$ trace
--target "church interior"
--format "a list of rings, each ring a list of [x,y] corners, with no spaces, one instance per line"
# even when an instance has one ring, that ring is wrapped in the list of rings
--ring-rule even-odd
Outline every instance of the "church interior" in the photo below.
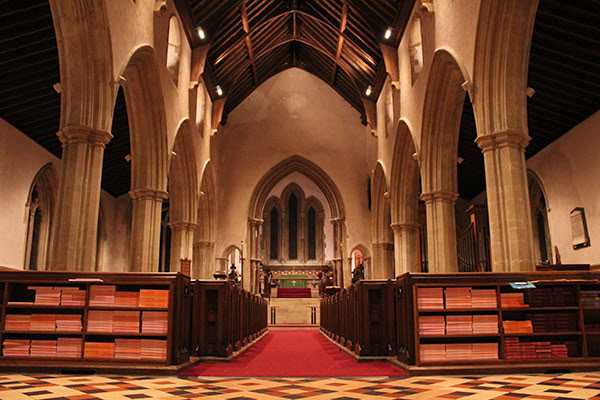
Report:
[[[378,399],[600,399],[600,2],[594,0],[230,0],[0,0],[2,70],[0,92],[0,378],[0,399]]]

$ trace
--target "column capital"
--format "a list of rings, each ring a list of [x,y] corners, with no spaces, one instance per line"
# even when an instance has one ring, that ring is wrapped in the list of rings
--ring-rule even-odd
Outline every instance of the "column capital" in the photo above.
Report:
[[[438,191],[433,192],[422,193],[420,197],[423,201],[427,203],[432,202],[438,200],[450,202],[454,202],[458,198],[458,194],[454,192]]]
[[[110,132],[100,130],[85,126],[67,125],[57,132],[59,139],[63,145],[82,143],[97,146],[104,147],[113,137]]]
[[[174,230],[189,230],[191,231],[196,229],[197,225],[196,223],[181,221],[173,221],[175,222],[170,222],[168,225]]]
[[[503,131],[499,131],[477,137],[475,141],[482,151],[483,152],[505,147],[511,147],[525,149],[531,139],[527,134],[517,130],[507,130]]]
[[[248,220],[249,224],[254,226],[261,225],[264,223],[264,219],[256,218],[249,217]]]
[[[331,218],[330,221],[333,224],[340,224],[344,222],[346,220],[342,217],[338,217],[334,218]]]
[[[390,226],[394,232],[409,231],[414,231],[419,230],[419,225],[417,224],[403,223],[392,223]]]
[[[194,248],[195,247],[202,248],[208,248],[215,244],[211,241],[197,241],[193,243]]]
[[[165,191],[153,189],[145,188],[141,188],[139,189],[134,189],[129,191],[129,195],[133,200],[144,199],[159,200],[163,200],[168,199],[168,193]]]

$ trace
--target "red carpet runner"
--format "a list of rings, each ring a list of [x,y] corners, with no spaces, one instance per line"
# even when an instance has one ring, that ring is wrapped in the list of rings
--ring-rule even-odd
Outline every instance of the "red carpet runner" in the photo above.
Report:
[[[201,362],[184,371],[181,375],[188,376],[245,377],[348,377],[371,376],[405,376],[404,371],[392,364],[385,361],[368,361],[358,362],[327,339],[316,329],[272,329],[266,336],[233,361],[226,362]]]

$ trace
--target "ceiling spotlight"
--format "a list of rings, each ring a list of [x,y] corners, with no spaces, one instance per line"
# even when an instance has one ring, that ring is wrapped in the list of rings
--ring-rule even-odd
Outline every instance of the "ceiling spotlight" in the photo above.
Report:
[[[202,27],[197,27],[196,30],[198,36],[200,40],[204,40],[206,38],[206,34]]]
[[[388,27],[385,32],[384,35],[384,39],[386,39],[387,40],[391,38],[392,34],[392,28],[390,27]]]
[[[365,94],[367,97],[371,95],[372,91],[372,87],[373,86],[369,85],[366,90],[365,93]]]
[[[223,95],[223,91],[221,87],[219,86],[221,85],[217,85],[216,88],[216,92],[218,96],[222,96]]]

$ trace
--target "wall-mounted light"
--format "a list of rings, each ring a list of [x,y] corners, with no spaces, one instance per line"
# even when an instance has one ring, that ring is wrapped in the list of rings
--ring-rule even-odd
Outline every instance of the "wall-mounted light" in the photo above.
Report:
[[[196,28],[196,32],[200,40],[202,40],[206,39],[206,34],[202,27],[200,27],[200,26]]]
[[[216,88],[216,92],[218,96],[222,96],[223,95],[223,91],[221,87],[219,86],[221,85],[217,85]]]
[[[365,94],[368,98],[372,93],[372,87],[370,84],[365,91]]]
[[[386,39],[387,40],[391,38],[392,34],[392,28],[390,27],[388,27],[385,32],[384,35],[384,39]]]

